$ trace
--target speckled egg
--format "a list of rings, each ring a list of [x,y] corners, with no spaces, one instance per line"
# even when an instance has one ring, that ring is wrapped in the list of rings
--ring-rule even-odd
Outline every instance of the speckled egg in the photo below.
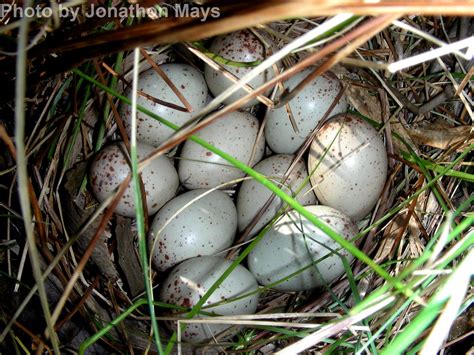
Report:
[[[334,253],[340,246],[327,235],[295,211],[291,211],[286,214],[271,228],[260,242],[251,252],[248,257],[249,270],[254,274],[260,284],[282,291],[300,291],[307,290],[330,283],[344,273],[343,263],[341,257],[345,257],[349,262],[353,258],[346,250],[341,250]],[[306,209],[346,239],[349,240],[355,237],[357,233],[357,227],[348,216],[330,207],[317,205],[319,206],[306,206]],[[270,285],[286,278],[286,280],[276,285]],[[324,260],[317,261],[328,254]],[[304,269],[301,273],[296,272]],[[294,273],[298,274],[290,277]]]
[[[101,202],[108,198],[114,190],[131,172],[127,159],[126,148],[123,143],[116,143],[102,149],[96,156],[91,166],[90,175],[90,185],[96,198]],[[164,204],[175,196],[179,185],[178,175],[173,165],[166,156],[159,156],[149,163],[142,171],[141,175],[146,194],[148,214],[151,215],[158,211]],[[135,217],[135,208],[134,193],[130,182],[115,210],[116,213],[130,217]],[[153,152],[154,147],[140,142],[137,146],[137,152],[139,159],[143,159]]]
[[[149,235],[150,251],[152,252],[154,265],[157,270],[163,271],[182,261],[196,256],[211,255],[224,250],[230,246],[234,239],[237,227],[237,211],[232,199],[226,194],[220,190],[211,191],[203,189],[199,189],[186,192],[171,200],[157,213],[151,226]]]
[[[320,129],[311,145],[308,161],[308,168],[310,172],[316,169],[311,178],[315,193],[321,204],[327,205],[337,209],[348,215],[356,221],[366,216],[374,207],[383,189],[387,174],[387,153],[382,139],[376,130],[369,124],[356,116],[343,114],[332,119]],[[324,153],[327,149],[327,153],[324,157]]]
[[[190,308],[194,306],[233,262],[217,256],[205,256],[187,260],[176,266],[164,282],[159,297],[160,301]],[[255,314],[258,302],[258,284],[253,275],[243,266],[238,265],[220,286],[216,290],[204,304],[204,311],[223,316]],[[231,327],[230,325],[196,323],[188,325],[182,334],[183,340],[190,342],[198,342],[205,341]],[[256,293],[234,301],[230,300],[252,292]],[[214,306],[213,305],[227,300],[230,302]]]
[[[308,177],[307,171],[304,162],[300,159],[283,185],[280,183],[295,157],[294,155],[286,155],[282,154],[272,156],[258,163],[253,169],[264,175],[290,195],[295,196],[298,201],[303,205],[313,205],[317,202],[308,180],[298,195],[294,195]],[[273,193],[254,179],[244,181],[241,186],[237,197],[238,225],[240,231],[243,231],[251,222]],[[259,221],[249,235],[253,236],[272,219],[283,206],[283,203],[280,198],[275,197],[265,213],[261,216]]]
[[[184,112],[158,103],[141,95],[137,96],[137,104],[140,105],[161,117],[179,126],[181,126],[189,120],[201,109],[207,104],[208,92],[207,86],[203,75],[196,69],[190,65],[173,63],[161,65],[160,67],[166,75],[190,104],[193,109],[193,112]],[[138,89],[155,98],[181,107],[186,108],[178,97],[156,71],[152,68],[140,74],[138,84]],[[142,142],[155,146],[160,144],[172,135],[174,131],[158,121],[139,111],[137,113],[137,139]],[[122,104],[120,113],[125,122],[127,129],[130,135],[131,113],[131,106],[126,104]],[[131,92],[129,89],[126,94],[131,100]]]
[[[256,117],[247,112],[232,112],[218,119],[208,126],[197,132],[196,135],[209,143],[243,162],[252,166],[263,158],[265,146],[263,135],[257,142],[257,137],[259,129],[259,123]],[[187,189],[208,188],[218,187],[221,184],[246,176],[242,171],[230,165],[227,161],[198,144],[188,140],[183,147],[179,163],[178,170],[180,180]],[[252,160],[252,151],[256,144],[255,153]]]
[[[252,62],[262,60],[271,55],[271,51],[263,45],[263,43],[251,32],[247,30],[241,30],[217,37],[213,40],[209,50],[226,59],[239,62]],[[211,92],[216,96],[231,86],[235,83],[219,72],[207,65],[205,66],[205,78]],[[253,88],[257,88],[275,76],[273,70],[271,69],[265,71],[248,83]],[[242,77],[253,69],[252,67],[239,67],[228,65],[222,65],[226,70],[233,74],[238,78]],[[249,93],[241,88],[223,102],[228,105]],[[247,102],[243,107],[250,107],[258,103],[258,100],[254,99]],[[272,45],[271,40],[267,40],[267,44]]]
[[[276,153],[281,153],[292,154],[296,152],[310,135],[331,105],[338,94],[342,87],[340,82],[333,73],[327,73],[317,77],[304,87],[302,91],[288,103],[293,118],[297,128],[297,132],[293,127],[286,106],[275,109],[270,109],[267,113],[267,122],[265,128],[265,132],[266,140],[271,149]],[[307,69],[295,75],[285,82],[285,88],[292,90],[311,73],[314,69]],[[329,117],[346,111],[348,106],[345,96],[342,96],[331,112],[328,116]]]

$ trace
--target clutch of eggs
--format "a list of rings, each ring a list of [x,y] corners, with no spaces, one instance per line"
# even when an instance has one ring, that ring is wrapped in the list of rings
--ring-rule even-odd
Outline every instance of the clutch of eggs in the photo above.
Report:
[[[330,73],[315,78],[285,107],[268,110],[264,137],[258,138],[260,121],[249,112],[239,111],[226,114],[197,132],[196,136],[255,169],[297,200],[322,221],[349,241],[359,232],[354,222],[366,216],[374,207],[384,186],[387,172],[387,158],[383,141],[375,129],[357,117],[341,113],[348,109],[344,96],[338,101],[329,116],[339,114],[331,119],[316,133],[310,149],[307,164],[302,160],[295,162],[293,169],[283,183],[283,178],[295,159],[294,154],[315,129],[341,90],[341,83]],[[161,272],[170,272],[158,291],[160,300],[187,309],[193,307],[233,262],[218,254],[231,247],[237,231],[243,231],[251,222],[272,194],[267,188],[252,179],[244,180],[234,201],[224,192],[211,189],[228,187],[246,174],[212,152],[188,139],[182,146],[176,168],[166,155],[156,158],[142,170],[141,175],[145,190],[149,215],[157,213],[150,226],[149,247],[155,269]],[[327,235],[295,211],[288,211],[278,220],[250,253],[247,260],[250,271],[241,265],[237,266],[205,303],[207,315],[197,316],[254,314],[258,301],[258,283],[282,291],[302,291],[328,284],[345,273],[341,257],[350,262],[352,257]],[[139,75],[139,90],[147,95],[138,95],[138,104],[181,127],[206,105],[210,91],[216,96],[234,83],[206,64],[204,75],[188,64],[165,64],[160,67],[192,107],[192,112],[183,112],[145,97],[149,96],[181,107],[185,106],[164,79],[151,69]],[[124,143],[115,143],[101,150],[92,162],[90,176],[92,192],[100,202],[106,200],[131,171]],[[232,61],[249,62],[265,59],[272,51],[271,41],[264,43],[251,32],[243,30],[214,38],[209,50]],[[138,111],[137,123],[138,155],[141,160],[173,134],[172,129]],[[231,325],[195,323],[186,325],[182,340],[193,342],[206,341],[228,329]],[[285,204],[276,196],[249,234],[253,236],[273,219]],[[129,185],[116,209],[117,213],[132,217],[136,214],[133,191]],[[286,89],[293,89],[314,69],[307,69],[283,83]],[[274,76],[273,70],[268,70],[249,83],[254,89]],[[239,78],[253,69],[224,64],[224,68]],[[129,131],[131,114],[129,105],[122,105],[120,111]],[[227,105],[247,94],[240,90],[226,100]],[[266,141],[276,155],[263,159]],[[187,191],[175,197],[180,183]],[[250,107],[258,102],[254,99],[244,107]],[[290,123],[288,108],[296,126]]]

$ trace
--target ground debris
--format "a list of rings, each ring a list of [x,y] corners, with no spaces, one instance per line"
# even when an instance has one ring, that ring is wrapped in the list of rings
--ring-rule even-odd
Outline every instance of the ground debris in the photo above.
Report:
[[[77,164],[66,174],[65,181],[63,188],[65,192],[63,196],[63,210],[65,222],[68,231],[71,236],[75,234],[81,229],[83,225],[89,221],[95,209],[85,209],[83,196],[77,193],[82,180],[86,173],[87,163],[83,162]],[[117,280],[119,276],[114,263],[111,258],[107,247],[105,235],[102,235],[92,254],[91,259],[105,277],[110,280]],[[100,222],[100,217],[91,222],[89,226],[77,242],[79,252],[83,252],[86,248],[98,227]]]
[[[406,129],[408,133],[415,143],[445,150],[446,149],[454,147],[458,147],[457,151],[462,151],[470,144],[474,143],[474,132],[471,126],[466,125],[456,126],[452,126],[445,121],[438,118],[435,122],[428,122],[424,121],[416,127]]]
[[[117,223],[115,229],[117,243],[118,261],[130,289],[132,298],[136,296],[144,290],[143,274],[141,272],[141,267],[136,252],[135,254],[134,235],[132,231],[132,226],[131,219],[117,215],[116,221]]]

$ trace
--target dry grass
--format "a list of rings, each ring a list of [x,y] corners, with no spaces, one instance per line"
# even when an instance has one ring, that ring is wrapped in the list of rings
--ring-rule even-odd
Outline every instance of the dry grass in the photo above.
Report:
[[[80,344],[97,346],[96,351],[121,352],[152,350],[161,342],[164,350],[170,338],[179,340],[181,335],[154,331],[155,345],[149,332],[155,319],[159,324],[170,319],[159,302],[151,306],[151,289],[144,293],[143,278],[158,286],[164,276],[135,266],[148,264],[143,239],[147,231],[147,219],[138,217],[139,224],[112,214],[129,181],[138,181],[138,175],[130,176],[113,197],[98,206],[88,191],[84,164],[106,143],[120,138],[133,148],[136,139],[128,137],[117,107],[120,103],[117,93],[133,83],[132,72],[152,68],[162,77],[158,64],[178,60],[202,68],[204,61],[226,72],[221,63],[206,54],[203,39],[244,27],[267,33],[281,50],[261,63],[254,63],[254,70],[240,81],[225,72],[236,83],[231,90],[244,87],[249,94],[235,103],[213,112],[232,91],[227,91],[212,100],[201,112],[195,112],[193,123],[182,128],[143,162],[133,162],[134,169],[142,169],[152,158],[166,153],[224,114],[238,109],[243,102],[255,97],[266,107],[284,106],[301,89],[265,97],[263,92],[310,66],[315,69],[303,84],[330,69],[341,78],[353,111],[367,119],[383,133],[389,155],[389,176],[380,200],[355,242],[358,259],[352,266],[352,274],[313,292],[283,293],[261,288],[259,311],[256,316],[218,318],[206,321],[245,325],[245,329],[230,341],[219,336],[195,351],[256,352],[290,354],[307,351],[356,353],[441,352],[456,354],[468,351],[472,340],[472,245],[474,240],[472,203],[473,93],[473,19],[449,16],[474,14],[472,1],[402,2],[398,1],[366,2],[256,1],[221,6],[221,17],[203,22],[190,18],[133,21],[83,18],[79,28],[67,23],[58,24],[54,17],[33,22],[17,21],[8,16],[0,19],[3,49],[0,58],[3,88],[0,103],[0,141],[4,148],[0,154],[0,226],[2,233],[0,240],[0,352],[76,352]],[[276,62],[284,63],[284,71],[260,88],[252,88],[246,84],[262,70],[276,68]],[[247,237],[250,228],[238,236],[228,255],[243,259],[251,242]],[[328,23],[343,23],[328,39],[321,36]],[[118,250],[132,246],[137,235],[142,249],[125,255]],[[182,104],[177,110],[189,110],[189,102],[170,81]],[[350,14],[362,15],[360,21],[347,25]],[[137,93],[168,106],[150,93]],[[296,155],[304,157],[310,141]],[[201,322],[195,319],[179,319],[179,323]],[[191,351],[184,343],[180,351]],[[325,16],[338,15],[330,21]]]

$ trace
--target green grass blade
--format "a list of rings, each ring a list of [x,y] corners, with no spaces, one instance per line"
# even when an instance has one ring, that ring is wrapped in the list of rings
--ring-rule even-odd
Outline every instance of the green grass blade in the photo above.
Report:
[[[450,170],[443,175],[448,176],[463,180],[474,184],[474,175],[466,172],[454,170]],[[424,159],[419,158],[418,161],[424,164],[426,169],[432,170],[433,172],[440,173],[444,170],[443,166],[437,164]],[[417,162],[412,155],[404,151],[401,151],[401,154],[404,159],[412,163],[417,163]]]
[[[261,62],[260,60],[249,62],[244,62],[234,61],[223,57],[207,49],[201,42],[197,41],[191,43],[204,54],[211,59],[217,63],[218,63],[222,65],[228,65],[234,67],[245,68],[258,66]]]
[[[457,287],[459,279],[468,278],[472,275],[472,265],[474,265],[474,250],[472,250],[454,271],[442,288],[438,291],[421,311],[406,327],[403,332],[396,336],[394,340],[383,350],[382,354],[401,354],[426,330],[437,317],[440,311],[441,311],[453,292],[457,292],[458,288]]]
[[[78,355],[84,355],[87,348],[91,346],[110,331],[110,330],[121,322],[132,313],[139,307],[148,303],[147,299],[140,299],[136,302],[108,324],[108,325],[104,327],[92,336],[88,338],[83,342],[81,344],[79,348]]]
[[[73,149],[80,131],[81,125],[84,117],[85,111],[89,98],[91,91],[91,85],[87,85],[85,91],[84,98],[81,104],[78,116],[72,134],[65,152],[64,163],[65,168],[68,169],[71,156]]]
[[[140,53],[139,48],[135,48],[134,53],[133,81],[132,100],[132,116],[130,150],[132,177],[132,186],[134,191],[134,195],[137,226],[139,251],[146,292],[149,308],[153,332],[158,352],[161,355],[163,352],[161,341],[159,335],[159,330],[155,312],[153,292],[151,281],[148,277],[148,269],[147,238],[145,230],[145,218],[147,218],[144,214],[143,204],[138,166],[139,161],[137,151],[137,146],[136,133],[137,127],[136,123],[137,117],[137,88],[138,84],[139,60]]]

